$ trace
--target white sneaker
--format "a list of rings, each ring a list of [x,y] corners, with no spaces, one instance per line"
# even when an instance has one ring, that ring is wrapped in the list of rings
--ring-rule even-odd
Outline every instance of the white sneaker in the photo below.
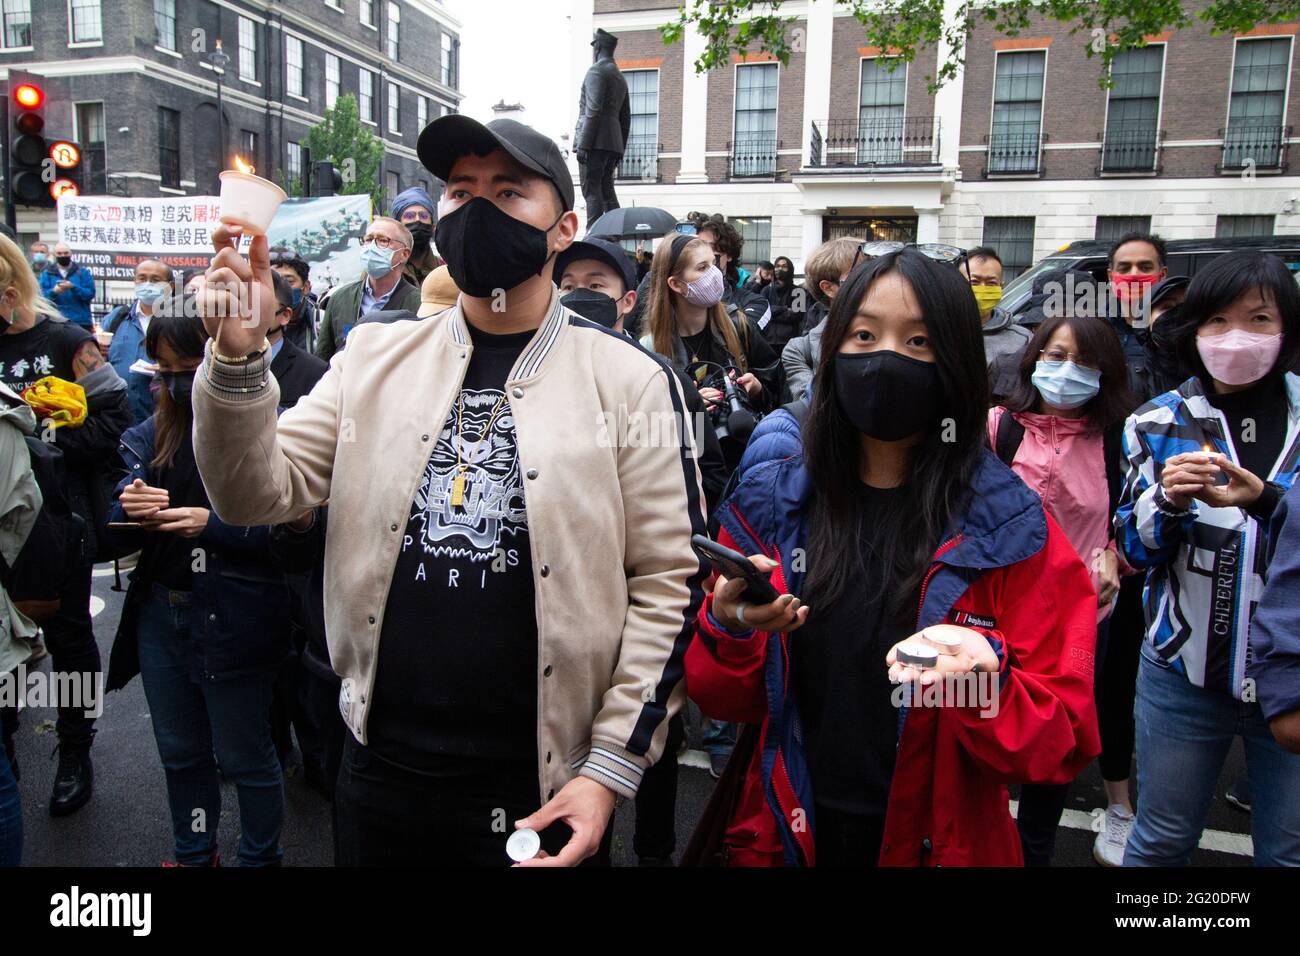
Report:
[[[1094,842],[1093,853],[1096,862],[1103,866],[1112,867],[1122,867],[1125,847],[1135,819],[1133,814],[1121,805],[1108,805],[1104,815],[1104,823]]]

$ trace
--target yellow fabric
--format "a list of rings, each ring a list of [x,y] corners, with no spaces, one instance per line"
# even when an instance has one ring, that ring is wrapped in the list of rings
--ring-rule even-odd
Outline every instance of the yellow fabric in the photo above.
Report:
[[[987,314],[998,304],[1003,294],[1003,286],[977,285],[971,287],[980,310],[981,314]]]
[[[35,382],[23,392],[22,397],[33,410],[43,425],[47,420],[56,428],[83,425],[88,409],[85,392],[82,386],[54,376],[47,376]]]

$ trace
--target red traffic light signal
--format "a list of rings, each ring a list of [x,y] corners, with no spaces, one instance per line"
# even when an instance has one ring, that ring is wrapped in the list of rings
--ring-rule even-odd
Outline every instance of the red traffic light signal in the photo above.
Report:
[[[55,201],[64,194],[74,197],[78,196],[80,191],[76,182],[68,178],[59,178],[52,183],[49,190],[50,195]]]
[[[79,148],[76,144],[65,141],[56,141],[49,146],[49,155],[57,168],[64,169],[75,169],[80,162],[81,157]]]
[[[36,109],[44,102],[44,94],[40,87],[26,83],[14,87],[14,98],[18,106],[23,109]]]

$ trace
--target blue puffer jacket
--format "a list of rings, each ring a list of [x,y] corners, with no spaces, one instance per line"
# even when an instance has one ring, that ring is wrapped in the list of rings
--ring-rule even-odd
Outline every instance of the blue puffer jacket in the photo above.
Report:
[[[1250,627],[1250,637],[1258,701],[1267,720],[1300,709],[1300,485],[1293,485],[1274,513],[1270,528],[1269,551],[1265,588]]]
[[[94,279],[90,272],[77,263],[73,262],[66,277],[62,276],[57,265],[52,263],[41,273],[39,282],[42,294],[52,300],[63,316],[69,321],[89,329],[92,325],[90,305],[95,295]],[[52,290],[65,279],[73,285],[70,289],[56,293]]]
[[[153,414],[155,407],[155,398],[151,390],[153,376],[130,371],[132,364],[141,359],[148,360],[145,344],[145,333],[142,328],[134,306],[120,306],[105,320],[105,328],[114,332],[107,359],[119,376],[127,383],[129,399],[134,424],[141,424]]]
[[[203,570],[194,572],[189,619],[193,633],[191,669],[195,679],[209,681],[276,669],[288,652],[289,594],[283,573],[270,557],[270,526],[242,527],[225,524],[211,510],[206,529],[193,540],[193,548],[202,549]],[[119,627],[111,652],[107,690],[124,687],[139,671],[137,628],[140,610],[154,581],[157,554],[162,532],[113,530],[113,536],[132,537],[142,553],[132,573]],[[129,521],[120,503],[120,491],[137,477],[156,487],[160,481],[150,463],[154,455],[155,425],[152,417],[123,434],[119,450],[128,470],[116,490],[108,520],[115,522]]]

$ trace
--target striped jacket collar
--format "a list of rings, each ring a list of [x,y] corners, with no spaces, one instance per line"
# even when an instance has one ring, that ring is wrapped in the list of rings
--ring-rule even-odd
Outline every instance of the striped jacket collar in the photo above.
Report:
[[[518,358],[509,377],[509,381],[524,380],[534,377],[542,370],[548,357],[552,354],[571,314],[561,303],[558,292],[553,288],[547,315]],[[472,350],[473,344],[461,306],[460,298],[450,311],[446,325],[448,338],[457,347]]]
[[[1201,423],[1212,422],[1221,430],[1222,414],[1210,401],[1200,377],[1194,374],[1166,396],[1177,396],[1171,404],[1184,403],[1192,417]],[[1300,376],[1293,372],[1287,372],[1284,377],[1284,382],[1287,398],[1289,418],[1293,421],[1300,420]],[[1171,403],[1158,397],[1135,413],[1140,420],[1147,408]],[[1219,433],[1218,438],[1225,437]]]

